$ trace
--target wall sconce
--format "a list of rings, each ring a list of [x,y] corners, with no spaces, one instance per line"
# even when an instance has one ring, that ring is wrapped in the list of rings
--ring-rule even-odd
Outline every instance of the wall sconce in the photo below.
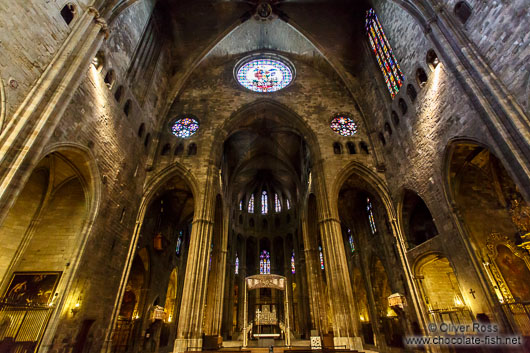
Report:
[[[173,322],[172,321],[172,315],[169,315],[167,321],[169,323]]]
[[[81,304],[79,299],[76,304],[71,308],[71,312],[73,316],[74,315],[77,314],[80,310]]]

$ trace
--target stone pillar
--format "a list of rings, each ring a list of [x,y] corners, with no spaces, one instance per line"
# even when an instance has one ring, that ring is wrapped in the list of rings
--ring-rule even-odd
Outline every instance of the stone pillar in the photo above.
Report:
[[[9,120],[0,136],[0,223],[1,223],[39,160],[41,148],[47,143],[87,70],[103,40],[107,29],[106,23],[100,16],[96,8],[88,7],[80,16],[69,35],[41,76],[35,83],[27,96]]]
[[[215,201],[214,192],[215,181],[218,180],[214,177],[218,174],[216,166],[210,165],[204,187],[203,192],[198,199],[199,204],[195,207],[195,213],[192,225],[183,292],[177,332],[177,336],[174,347],[174,352],[183,352],[189,350],[202,350],[202,334],[204,306],[206,298],[206,291],[208,280],[209,270],[209,254],[213,228],[213,219]]]
[[[318,261],[318,252],[316,248],[316,235],[317,229],[310,229],[309,223],[308,210],[306,209],[301,215],[302,232],[304,247],[304,255],[306,260],[307,274],[307,279],[309,298],[309,303],[312,326],[322,334],[328,332],[328,324],[324,291],[324,285],[320,273],[319,274],[320,269]]]
[[[207,303],[207,307],[205,331],[205,335],[220,335],[220,331],[222,319],[223,304],[228,246],[228,224],[229,216],[227,212],[223,212],[224,208],[221,201],[216,206],[216,216],[214,228],[214,253],[212,257],[212,264],[209,288]]]
[[[349,349],[362,349],[362,343],[357,325],[353,319],[355,309],[353,303],[353,295],[340,224],[338,217],[338,212],[337,205],[332,205],[328,192],[323,169],[322,163],[315,165],[313,178],[315,189],[317,195],[318,215],[318,221],[322,244],[329,297],[333,320],[332,327],[333,325],[334,342],[335,346],[345,346]]]

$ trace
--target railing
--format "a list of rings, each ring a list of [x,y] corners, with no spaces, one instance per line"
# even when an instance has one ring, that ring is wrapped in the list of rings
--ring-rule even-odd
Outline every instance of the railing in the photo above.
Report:
[[[0,352],[4,353],[30,353],[36,351],[48,322],[53,308],[46,306],[23,306],[4,303],[0,303]]]
[[[502,303],[501,305],[506,315],[510,321],[513,330],[525,336],[530,336],[530,302],[516,302],[514,303]]]
[[[430,310],[429,313],[433,322],[437,324],[446,323],[456,324],[460,325],[473,324],[473,317],[470,311],[464,308],[455,308],[453,309],[440,309]]]

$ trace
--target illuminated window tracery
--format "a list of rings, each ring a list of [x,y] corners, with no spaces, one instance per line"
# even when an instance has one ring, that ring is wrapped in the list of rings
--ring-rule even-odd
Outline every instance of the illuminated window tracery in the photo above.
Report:
[[[268,212],[268,200],[267,193],[265,190],[262,192],[261,201],[261,213],[263,214],[267,214]]]
[[[373,214],[373,207],[371,202],[369,198],[367,198],[367,204],[366,208],[367,210],[369,223],[372,234],[375,234],[377,230],[375,223],[375,220]]]
[[[248,212],[250,213],[254,213],[254,194],[252,194],[249,200],[248,207]]]
[[[269,251],[265,250],[263,250],[260,256],[260,274],[270,274],[270,255]]]

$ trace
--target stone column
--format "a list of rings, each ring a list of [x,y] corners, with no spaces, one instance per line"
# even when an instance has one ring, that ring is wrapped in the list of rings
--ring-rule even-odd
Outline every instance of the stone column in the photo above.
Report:
[[[355,309],[353,305],[353,295],[340,224],[337,206],[331,204],[325,179],[322,162],[315,165],[313,177],[314,184],[317,197],[318,215],[318,221],[321,238],[325,264],[325,268],[331,311],[332,309],[334,341],[335,346],[345,346],[350,349],[362,349],[362,342],[359,336],[359,330],[353,319]]]
[[[81,13],[71,32],[51,62],[33,86],[27,96],[9,120],[0,136],[0,224],[8,212],[38,161],[42,147],[47,143],[87,70],[103,40],[107,29],[106,23],[100,16],[96,8],[90,7]]]
[[[207,335],[220,335],[220,331],[222,319],[224,291],[225,283],[227,255],[228,251],[228,224],[229,216],[227,212],[223,212],[225,209],[221,203],[216,206],[221,208],[215,213],[221,219],[215,219],[215,226],[214,253],[212,259],[212,266],[210,279],[211,287],[211,292],[208,294],[205,333]]]
[[[317,232],[316,228],[310,230],[308,223],[309,221],[307,209],[301,214],[301,222],[304,247],[304,255],[306,260],[307,274],[307,282],[308,286],[310,310],[312,326],[322,334],[328,332],[328,324],[324,291],[324,285],[320,273],[319,274],[320,269],[318,261],[318,255],[316,239],[316,234],[311,234]]]
[[[202,350],[202,334],[204,306],[205,302],[209,271],[209,254],[213,228],[213,218],[215,201],[214,190],[217,172],[217,168],[211,164],[208,169],[207,177],[204,185],[203,192],[198,199],[199,204],[196,206],[192,226],[183,292],[177,332],[177,336],[174,347],[174,352],[183,352],[189,350]]]

